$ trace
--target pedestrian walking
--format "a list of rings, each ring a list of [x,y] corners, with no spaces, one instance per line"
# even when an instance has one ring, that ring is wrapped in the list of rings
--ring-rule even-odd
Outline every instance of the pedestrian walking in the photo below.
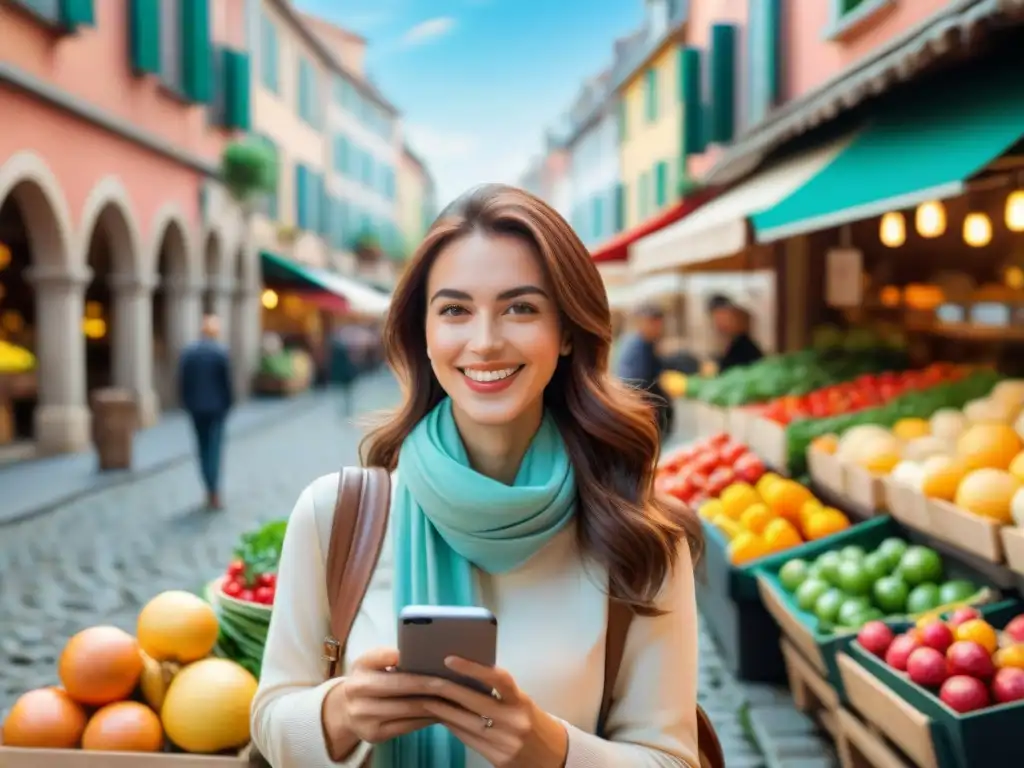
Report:
[[[353,388],[358,377],[359,371],[354,361],[347,341],[344,335],[339,332],[332,335],[330,343],[328,379],[338,398],[339,413],[346,418],[350,418],[353,413]]]
[[[220,322],[218,316],[210,314],[203,318],[201,339],[190,345],[182,352],[179,363],[179,380],[180,402],[192,421],[195,434],[199,467],[207,495],[207,506],[212,509],[220,509],[222,505],[219,491],[220,471],[226,422],[233,403],[233,393],[230,361],[227,349],[220,341]]]
[[[657,346],[664,335],[664,314],[662,309],[654,304],[644,304],[633,312],[633,331],[622,339],[617,362],[617,375],[625,382],[644,392],[655,411],[660,432],[663,439],[671,434],[674,424],[674,409],[671,401],[658,380],[666,368]]]
[[[276,594],[251,721],[253,747],[275,766],[361,766],[373,750],[374,764],[408,768],[522,766],[701,766],[698,744],[709,745],[697,708],[698,644],[693,563],[700,554],[701,530],[695,515],[652,490],[660,437],[642,395],[616,381],[607,368],[611,318],[602,280],[586,249],[557,211],[525,191],[491,184],[456,200],[433,224],[393,298],[383,335],[385,350],[403,384],[404,402],[364,443],[367,473],[351,468],[315,479],[301,494],[289,519],[277,575]],[[474,688],[437,675],[402,672],[398,651],[399,613],[409,606],[487,607],[501,630],[494,667],[452,657],[451,636],[421,650]]]

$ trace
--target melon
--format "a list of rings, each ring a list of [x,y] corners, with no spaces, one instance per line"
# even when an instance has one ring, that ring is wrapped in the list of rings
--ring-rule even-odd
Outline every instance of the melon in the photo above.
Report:
[[[174,662],[185,664],[205,658],[210,655],[216,643],[219,631],[218,619],[212,605],[196,595],[178,589],[164,592],[151,599],[140,611],[137,622],[137,635],[140,647],[151,658],[159,662]]]
[[[889,474],[902,458],[902,442],[892,434],[887,432],[866,435],[849,450],[848,462],[857,465],[874,474]]]
[[[72,637],[65,646],[58,660],[58,673],[62,684],[69,696],[79,703],[91,706],[101,706],[128,698],[136,687],[142,672],[143,662],[137,640],[126,632],[114,626],[97,626],[83,630]]]
[[[892,433],[901,440],[907,441],[930,435],[930,424],[926,419],[907,417],[898,420],[892,427]]]
[[[891,437],[891,433],[886,429],[877,425],[858,425],[846,431],[839,440],[835,453],[838,459],[844,463],[854,462],[854,457],[859,454],[861,446],[865,441],[869,442],[873,439],[879,439]]]
[[[161,718],[166,735],[175,744],[190,753],[211,754],[228,750],[240,749],[250,740],[250,710],[257,687],[257,680],[252,674],[233,661],[217,658],[208,658],[186,666],[175,676],[166,693],[161,712]]]
[[[982,398],[970,402],[965,405],[963,411],[966,418],[972,424],[1007,424],[1012,423],[1019,409],[1017,406],[1011,406],[991,398]]]
[[[1002,523],[1012,523],[1011,507],[1014,496],[1021,489],[1021,483],[1008,472],[999,469],[985,468],[968,473],[960,484],[955,497],[954,502],[957,506],[971,513]]]
[[[940,455],[927,458],[921,465],[922,478],[921,491],[926,497],[952,502],[956,495],[957,490],[967,472],[966,466],[962,460],[948,455]]]
[[[84,709],[61,689],[49,687],[29,691],[21,695],[14,703],[0,730],[1,742],[7,747],[63,749],[73,749],[79,746],[87,720]]]
[[[969,470],[986,468],[1006,470],[1023,447],[1021,439],[1013,429],[1006,424],[996,423],[973,424],[961,435],[957,442],[957,453],[966,463]]]
[[[1024,487],[1015,493],[1011,503],[1011,516],[1018,527],[1024,527]]]
[[[989,395],[990,399],[1000,402],[1011,408],[1019,408],[1024,405],[1024,380],[1018,379],[1007,379],[996,384]]]
[[[1024,451],[1021,452],[1017,454],[1011,462],[1008,471],[1024,483]]]
[[[950,441],[929,435],[909,440],[903,447],[902,452],[903,458],[910,461],[921,462],[934,455],[945,455],[952,452],[953,446]]]
[[[947,441],[955,441],[969,425],[967,418],[961,411],[951,408],[943,408],[935,412],[929,421],[931,435]]]
[[[920,491],[923,481],[923,467],[916,462],[904,460],[897,464],[890,476],[894,481]]]

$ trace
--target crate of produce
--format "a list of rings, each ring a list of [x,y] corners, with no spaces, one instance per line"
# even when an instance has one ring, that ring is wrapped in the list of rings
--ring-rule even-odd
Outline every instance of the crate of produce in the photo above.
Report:
[[[781,638],[781,650],[785,663],[788,686],[796,708],[816,721],[832,736],[834,741],[837,737],[837,725],[835,716],[840,704],[838,695],[828,682],[804,657],[788,638]]]
[[[812,442],[808,449],[807,458],[808,470],[813,486],[832,500],[844,499],[846,495],[844,483],[845,477],[842,466],[835,454],[838,444],[838,439],[833,435],[825,435]]]
[[[778,623],[782,632],[842,696],[842,684],[835,661],[835,654],[845,649],[862,626],[873,620],[895,621],[938,610],[945,605],[991,601],[995,593],[976,573],[926,547],[910,542],[905,531],[887,515],[861,523],[827,540],[807,545],[802,551],[760,565],[755,571],[764,605]]]
[[[936,768],[931,764],[914,762],[888,738],[877,729],[859,718],[849,710],[840,707],[836,714],[837,731],[836,744],[842,768]]]
[[[983,613],[962,608],[943,621],[931,621],[920,626],[902,625],[902,633],[870,649],[859,641],[850,644],[849,655],[859,666],[913,709],[933,722],[938,737],[933,744],[941,762],[948,747],[948,761],[940,764],[962,768],[989,765],[1024,765],[1024,743],[1018,734],[1024,717],[1024,608],[1018,603],[1008,603]]]
[[[1000,532],[1008,569],[1017,577],[1018,582],[1024,585],[1024,530],[1017,526],[1003,526]]]
[[[0,764],[8,768],[99,768],[109,766],[149,766],[157,768],[179,764],[203,768],[228,768],[243,765],[250,737],[249,715],[258,679],[239,663],[213,655],[220,627],[216,613],[209,603],[188,591],[174,590],[155,595],[138,613],[135,635],[107,624],[83,628],[66,642],[53,681],[61,685],[26,691],[15,701],[0,729]]]
[[[938,499],[928,499],[926,503],[930,525],[930,534],[936,539],[963,551],[977,556],[991,563],[1004,563],[1003,539],[1000,532],[1004,525],[996,520],[974,514],[954,504]]]
[[[781,473],[787,473],[786,442],[786,427],[776,422],[762,417],[758,417],[753,420],[749,430],[750,443],[755,452],[759,455],[768,466]]]
[[[703,402],[696,402],[696,414],[697,434],[700,438],[721,433],[727,433],[727,413],[724,408]]]
[[[726,410],[726,431],[734,440],[745,443],[750,443],[751,433],[751,429],[756,419],[757,413],[756,408],[746,407],[731,407]]]
[[[882,480],[882,476],[873,473],[858,466],[848,464],[843,466],[844,478],[843,483],[850,506],[863,516],[868,517],[885,513],[885,491]]]
[[[902,481],[899,477],[890,475],[885,478],[883,482],[886,508],[891,516],[905,526],[920,531],[929,532],[931,528],[929,510],[926,497],[912,485]]]
[[[844,465],[856,464],[874,474],[885,475],[903,458],[903,445],[913,442],[893,434],[898,425],[928,423],[935,414],[963,408],[967,404],[988,394],[1001,379],[997,373],[987,370],[976,370],[968,373],[958,370],[942,374],[951,378],[921,389],[913,389],[880,406],[828,418],[800,420],[792,423],[787,430],[787,458],[792,475],[801,475],[806,469],[806,453],[812,441],[824,435],[838,435],[840,444],[836,453]],[[900,441],[900,449],[894,458],[886,443],[886,434]]]

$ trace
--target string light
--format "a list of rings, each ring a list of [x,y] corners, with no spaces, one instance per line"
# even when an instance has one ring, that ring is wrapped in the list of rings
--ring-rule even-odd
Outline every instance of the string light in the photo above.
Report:
[[[888,212],[881,217],[880,226],[880,239],[883,244],[891,248],[896,248],[902,246],[906,240],[906,223],[903,214],[898,212]]]
[[[979,248],[988,245],[992,239],[992,222],[986,214],[979,212],[972,212],[965,217],[963,227],[963,238],[965,243],[969,246]]]
[[[915,223],[918,234],[925,238],[933,238],[940,237],[946,230],[947,223],[945,206],[939,201],[928,201],[918,206],[915,215]]]

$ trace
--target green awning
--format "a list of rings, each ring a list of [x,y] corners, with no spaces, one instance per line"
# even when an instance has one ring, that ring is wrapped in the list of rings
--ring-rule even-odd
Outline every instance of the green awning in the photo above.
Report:
[[[751,217],[758,242],[767,242],[856,221],[962,193],[966,182],[1019,141],[1024,132],[1024,79],[1009,66],[989,66],[982,69],[973,68],[958,75],[942,74],[940,79],[886,104],[841,153],[810,180],[773,207]]]
[[[267,251],[261,251],[261,257],[263,280],[267,286],[284,286],[302,290],[322,291],[344,299],[355,313],[379,316],[385,314],[390,304],[389,294],[350,278],[334,272],[294,262]]]

